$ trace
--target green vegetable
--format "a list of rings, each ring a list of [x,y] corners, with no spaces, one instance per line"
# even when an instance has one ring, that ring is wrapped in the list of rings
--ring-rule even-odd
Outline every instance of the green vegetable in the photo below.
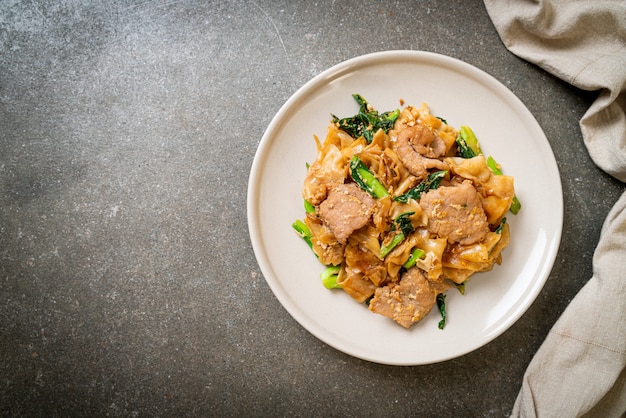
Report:
[[[394,248],[399,244],[405,239],[405,235],[401,232],[397,232],[393,237],[391,241],[386,245],[382,245],[380,250],[379,257],[380,259],[384,259],[389,253]]]
[[[312,235],[310,230],[307,226],[302,220],[296,220],[292,225],[293,229],[302,237],[312,250],[312,239],[311,241]]]
[[[459,154],[462,158],[466,158],[467,159],[475,157],[475,154],[474,154],[472,149],[466,144],[464,140],[459,136],[458,138],[457,136],[456,142],[458,146]]]
[[[489,156],[486,161],[487,165],[495,175],[501,175],[503,174],[501,170],[499,165],[492,156]],[[511,205],[509,209],[513,214],[517,214],[521,208],[521,203],[517,197],[518,196],[514,196]]]
[[[465,294],[466,281],[465,283],[465,281],[459,284],[457,283],[454,283],[455,286],[459,292],[463,295]]]
[[[413,267],[418,259],[423,259],[426,255],[425,251],[419,248],[414,248],[411,252],[410,256],[407,260],[402,266],[406,269]]]
[[[496,228],[495,233],[500,234],[501,234],[505,224],[507,220],[505,216],[501,221],[500,225]]]
[[[315,206],[305,199],[304,202],[304,206],[306,213],[315,214]]]
[[[383,259],[399,244],[414,230],[409,217],[415,212],[407,212],[402,214],[395,218],[392,225],[391,232],[397,231],[396,233],[388,244],[383,244],[380,249],[379,258]]]
[[[444,329],[446,322],[446,310],[445,301],[446,295],[444,294],[438,294],[436,300],[438,308],[442,317],[442,318],[438,324],[438,328],[442,330]]]
[[[351,160],[349,166],[352,179],[364,190],[376,198],[380,198],[390,195],[384,186],[363,163],[358,156],[354,155]]]
[[[499,165],[492,156],[488,156],[486,162],[487,165],[495,175],[501,175],[503,174],[501,170]]]
[[[472,151],[474,155],[478,155],[482,154],[478,140],[471,128],[465,125],[462,125],[459,132],[462,139],[465,143]]]
[[[393,199],[402,203],[407,203],[410,198],[417,200],[421,197],[422,193],[435,189],[439,186],[442,179],[448,174],[448,170],[442,170],[430,174],[427,179],[426,179],[416,186],[404,194],[397,197]]]
[[[410,216],[416,212],[406,212],[396,217],[393,223],[392,230],[399,229],[407,237],[414,229],[411,223]]]
[[[320,276],[324,287],[328,289],[332,289],[341,288],[341,286],[337,282],[337,278],[341,268],[341,266],[329,266]]]
[[[521,209],[521,203],[517,197],[518,196],[514,196],[512,200],[512,203],[509,209],[514,215],[518,214]]]
[[[354,138],[357,139],[362,136],[366,139],[367,143],[371,143],[375,133],[381,128],[386,134],[393,126],[400,113],[399,109],[397,109],[379,114],[363,97],[358,94],[352,94],[353,97],[360,107],[359,112],[354,116],[340,119],[336,116],[332,114],[333,122],[337,124],[339,128],[347,133]]]
[[[467,125],[460,126],[459,135],[456,140],[458,148],[459,154],[462,158],[472,158],[482,153],[476,137],[473,131]]]

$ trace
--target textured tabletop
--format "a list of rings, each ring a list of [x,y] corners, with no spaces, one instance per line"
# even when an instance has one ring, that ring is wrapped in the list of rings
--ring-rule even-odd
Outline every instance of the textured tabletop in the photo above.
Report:
[[[591,275],[591,260],[604,218],[624,187],[596,168],[586,152],[577,123],[598,92],[581,92],[505,50],[481,1],[169,1],[8,1],[0,2],[0,406],[2,416],[472,416],[501,417],[510,414],[526,366],[561,312]],[[545,287],[525,315],[500,337],[472,353],[443,363],[410,367],[385,366],[353,358],[314,338],[289,315],[266,284],[251,248],[246,213],[248,176],[260,138],[277,111],[300,86],[329,67],[362,54],[391,49],[424,50],[452,56],[488,72],[517,95],[537,119],[552,146],[561,175],[565,210],[561,248]]]

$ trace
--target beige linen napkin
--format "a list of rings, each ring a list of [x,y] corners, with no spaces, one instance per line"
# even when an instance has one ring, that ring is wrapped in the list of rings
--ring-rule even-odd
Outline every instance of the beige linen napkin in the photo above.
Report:
[[[603,417],[624,416],[626,409],[626,192],[613,208],[605,221],[593,259],[593,275],[555,324],[528,367],[512,415],[524,417]],[[602,169],[622,182],[626,182],[626,0],[484,0],[488,12],[505,46],[516,55],[536,64],[556,76],[581,89],[599,92],[599,96],[581,119],[580,124],[585,144],[594,162]]]

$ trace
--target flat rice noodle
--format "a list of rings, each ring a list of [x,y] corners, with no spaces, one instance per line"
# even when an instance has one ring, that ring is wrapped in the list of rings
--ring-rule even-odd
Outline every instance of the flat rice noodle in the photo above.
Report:
[[[362,273],[364,277],[371,281],[374,285],[379,286],[387,280],[387,271],[384,266],[382,260],[379,259],[376,254],[361,246],[356,240],[352,240],[346,247],[344,255],[346,268],[349,271]]]
[[[441,259],[435,255],[431,250],[430,252],[426,252],[425,256],[421,259],[416,260],[416,266],[426,272],[430,282],[440,282],[444,280],[442,265]]]
[[[481,203],[484,211],[487,217],[487,222],[491,225],[498,225],[507,212],[510,207],[512,200],[511,198],[502,198],[495,196],[489,196],[481,198]]]
[[[323,148],[315,162],[309,167],[304,182],[302,197],[312,204],[317,205],[325,199],[329,190],[333,184],[340,184],[344,183],[348,173],[346,161],[340,150],[335,145],[331,144]]]
[[[369,251],[374,254],[380,254],[379,230],[371,223],[353,232],[348,239],[350,245],[360,246],[360,247]]]
[[[411,189],[415,187],[419,184],[419,179],[413,175],[409,175],[401,182],[397,186],[394,191],[394,196],[397,197],[406,193]]]
[[[423,240],[421,244],[417,246],[426,253],[432,252],[434,255],[430,264],[427,269],[427,278],[431,281],[442,281],[443,279],[442,272],[443,274],[443,267],[442,260],[447,244],[447,240],[444,238],[430,238],[429,234],[427,230],[420,230]]]
[[[384,262],[385,268],[386,268],[391,281],[395,281],[399,280],[399,273],[403,265],[408,259],[413,248],[418,247],[422,242],[422,237],[418,234],[412,233],[386,256]]]
[[[444,268],[450,268],[464,270],[469,270],[475,272],[481,272],[490,271],[495,263],[495,260],[488,262],[480,263],[467,261],[462,259],[458,257],[452,257],[448,258],[444,256],[442,263]]]
[[[373,295],[377,287],[369,279],[365,277],[363,273],[353,271],[350,269],[342,268],[337,278],[337,282],[347,294],[360,303],[364,302]]]
[[[379,167],[377,175],[379,179],[386,187],[392,195],[396,196],[405,192],[401,192],[397,191],[401,188],[405,191],[417,184],[417,178],[411,174],[404,166],[395,152],[390,148],[386,148],[382,154],[381,154]]]
[[[495,232],[489,232],[486,236],[482,243],[487,249],[487,250],[490,254],[501,239],[502,239],[503,235]],[[508,225],[506,228],[508,229]]]
[[[372,143],[363,149],[359,155],[359,157],[363,163],[371,172],[376,173],[379,171],[380,165],[380,160],[382,153],[382,149],[376,145],[377,146],[372,146]]]
[[[392,218],[391,215],[391,209],[394,203],[390,196],[387,196],[376,200],[376,207],[372,217],[372,221],[377,230],[378,233],[381,234],[385,233],[389,228],[390,223]]]
[[[351,158],[355,155],[359,155],[367,144],[365,138],[361,137],[343,148],[340,150],[346,159],[346,161],[350,161]]]
[[[489,252],[487,248],[484,244],[480,243],[463,246],[459,246],[459,250],[457,254],[458,257],[464,260],[472,262],[478,262],[480,263],[489,261]]]
[[[510,228],[508,223],[505,223],[500,234],[501,238],[490,251],[490,259],[494,259],[499,265],[501,262],[501,252],[509,245],[510,241]]]
[[[475,272],[474,270],[470,270],[453,268],[443,266],[443,275],[448,279],[458,284],[460,284],[468,280]]]
[[[406,203],[402,203],[397,201],[393,201],[390,210],[390,218],[394,219],[403,214],[413,212],[409,217],[414,228],[418,228],[422,226],[426,226],[428,222],[427,215],[423,212],[422,208],[416,200],[411,199]]]
[[[388,134],[386,133],[381,129],[379,129],[374,135],[372,140],[371,145],[375,145],[381,149],[385,149],[390,147],[390,138]]]
[[[483,155],[479,155],[472,158],[451,157],[443,159],[452,172],[457,175],[470,180],[476,185],[481,185],[489,181],[493,174],[486,164],[486,160]]]
[[[500,264],[501,260],[501,252],[508,244],[509,237],[508,228],[508,224],[505,224],[500,239],[493,247],[491,251],[487,251],[485,244],[480,244],[476,247],[484,247],[483,251],[487,252],[487,256],[481,251],[474,251],[474,246],[461,246],[457,244],[451,245],[447,248],[442,258],[443,267],[451,269],[468,270],[475,272],[482,272],[491,270],[496,263]]]
[[[342,150],[352,145],[355,140],[348,134],[344,131],[339,129],[335,124],[330,124],[328,127],[326,136],[323,145],[319,145],[319,140],[316,136],[315,138],[318,148],[318,152],[322,148],[327,146],[332,145]]]
[[[317,255],[320,262],[325,265],[340,265],[344,259],[344,251],[345,245],[339,243],[330,229],[319,219],[314,216],[307,214],[304,220],[305,223],[311,232],[312,251]]]
[[[514,186],[514,181],[513,177],[501,175],[494,175],[478,189],[483,197],[481,202],[490,224],[496,226],[506,214],[510,206],[515,195]]]
[[[374,173],[379,173],[381,162],[381,158],[383,154],[383,150],[388,146],[388,135],[381,130],[378,130],[374,136],[371,143],[365,145],[358,154],[362,162]]]
[[[338,147],[342,150],[352,145],[355,140],[349,134],[344,131],[339,129],[333,124],[329,130],[329,134],[328,136],[333,138],[333,143],[336,143]]]

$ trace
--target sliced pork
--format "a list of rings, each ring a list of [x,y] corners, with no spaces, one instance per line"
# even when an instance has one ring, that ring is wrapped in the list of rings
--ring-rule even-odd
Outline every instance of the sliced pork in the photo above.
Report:
[[[449,242],[453,243],[457,242],[463,245],[469,245],[481,241],[489,231],[489,225],[478,193],[471,182],[467,181],[455,186],[441,186],[422,195],[420,205],[428,218],[428,227],[429,231],[436,234],[440,237],[447,237]]]
[[[405,328],[409,328],[413,324],[419,321],[427,315],[436,303],[436,298],[438,293],[443,293],[446,289],[440,285],[429,282],[420,268],[413,267],[404,274],[399,282],[390,284],[376,289],[374,296],[370,302],[369,307],[371,311],[382,315],[392,319]]]
[[[366,225],[371,216],[375,206],[375,201],[370,195],[353,183],[335,185],[329,192],[327,197],[319,206],[318,212],[321,218],[330,229],[339,243],[344,244],[352,232]]]

